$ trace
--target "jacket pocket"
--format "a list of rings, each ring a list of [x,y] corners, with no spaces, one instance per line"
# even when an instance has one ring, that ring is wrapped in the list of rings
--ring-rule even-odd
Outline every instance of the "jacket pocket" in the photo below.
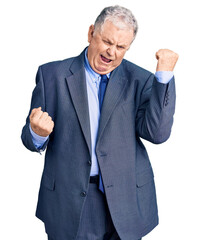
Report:
[[[41,186],[43,186],[48,189],[52,191],[55,189],[55,180],[47,175],[45,174],[43,174],[41,182]]]
[[[153,171],[152,168],[150,168],[138,174],[137,175],[136,180],[136,184],[138,188],[141,187],[150,182],[153,181],[154,177]]]
[[[144,171],[138,174],[137,173],[136,182],[136,190],[137,198],[138,212],[144,224],[149,224],[152,220],[157,214],[157,205],[155,188],[154,181],[154,177],[152,168],[150,167]]]

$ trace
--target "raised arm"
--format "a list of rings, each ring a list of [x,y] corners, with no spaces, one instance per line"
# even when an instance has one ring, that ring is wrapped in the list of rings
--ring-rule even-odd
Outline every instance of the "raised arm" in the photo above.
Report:
[[[165,141],[169,138],[173,121],[173,117],[175,110],[175,89],[174,76],[167,84],[163,83],[160,83],[153,74],[152,74],[146,82],[141,95],[141,99],[139,108],[137,112],[136,121],[136,132],[138,136],[143,138],[151,142],[156,144],[161,143]],[[169,71],[172,72],[178,59],[178,55],[170,50],[165,49],[161,49],[156,53],[156,57],[158,61],[156,70],[159,72]]]

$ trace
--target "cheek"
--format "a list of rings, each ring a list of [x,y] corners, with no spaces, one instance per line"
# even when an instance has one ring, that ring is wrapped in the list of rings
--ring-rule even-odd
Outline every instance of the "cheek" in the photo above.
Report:
[[[117,62],[121,62],[122,61],[125,54],[123,53],[118,53],[116,59]]]

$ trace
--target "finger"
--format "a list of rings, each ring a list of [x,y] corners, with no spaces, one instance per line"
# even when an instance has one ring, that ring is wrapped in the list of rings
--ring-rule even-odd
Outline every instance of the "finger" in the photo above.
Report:
[[[47,124],[49,126],[53,127],[54,125],[54,123],[51,117],[50,116],[45,120],[45,124]]]
[[[158,61],[159,57],[159,51],[157,51],[155,55],[155,56]]]
[[[36,109],[34,107],[34,110],[33,108],[29,117],[32,118],[34,116]]]
[[[31,119],[38,120],[39,120],[41,116],[43,113],[44,112],[40,110],[42,109],[37,109],[34,113]]]
[[[30,116],[30,118],[33,118],[35,114],[39,111],[41,111],[41,107],[37,108],[32,109]]]
[[[51,128],[51,132],[53,132],[54,124],[54,122],[52,120],[50,124]]]
[[[41,114],[39,119],[43,121],[46,121],[47,120],[49,116],[47,112],[42,112],[42,114]]]
[[[53,121],[46,122],[44,124],[46,131],[47,134],[49,135],[53,131],[54,124]],[[48,121],[48,120],[47,120]]]
[[[49,127],[49,130],[50,128],[52,132],[54,127],[54,122],[50,119],[48,119],[46,123]]]
[[[159,60],[159,57],[156,53],[156,59]]]
[[[49,116],[46,120],[49,125],[53,125],[53,122],[51,117]]]

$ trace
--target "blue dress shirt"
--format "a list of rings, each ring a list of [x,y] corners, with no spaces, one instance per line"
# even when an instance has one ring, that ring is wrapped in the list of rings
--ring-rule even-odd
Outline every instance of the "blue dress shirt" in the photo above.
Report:
[[[91,176],[98,175],[99,171],[98,163],[95,151],[96,144],[96,140],[98,131],[100,115],[99,105],[98,92],[101,78],[100,74],[96,73],[91,67],[88,60],[87,55],[87,50],[86,48],[85,55],[85,62],[84,60],[86,78],[86,82],[88,98],[89,111],[90,121],[91,139],[92,159],[92,163],[91,170],[90,174]],[[161,83],[166,84],[171,80],[173,76],[173,72],[169,71],[159,71],[155,73],[155,74],[157,81]],[[45,142],[47,141],[48,137],[42,137],[33,132],[30,125],[29,124],[30,131],[32,135],[32,139],[34,144],[37,149],[41,149]],[[108,79],[110,77],[110,73],[108,73],[107,75]]]

